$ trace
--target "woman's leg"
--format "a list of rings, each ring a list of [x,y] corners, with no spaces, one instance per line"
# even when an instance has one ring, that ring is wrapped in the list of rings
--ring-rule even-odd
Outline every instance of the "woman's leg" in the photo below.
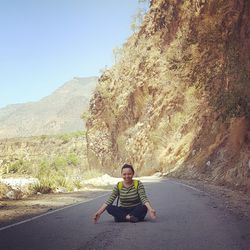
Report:
[[[147,213],[147,208],[146,206],[141,204],[142,205],[138,205],[135,207],[134,208],[130,213],[130,215],[131,215],[139,219],[140,221],[144,220],[145,217]]]
[[[120,207],[112,205],[108,205],[106,209],[108,213],[114,217],[116,222],[126,222],[126,217],[127,213]]]

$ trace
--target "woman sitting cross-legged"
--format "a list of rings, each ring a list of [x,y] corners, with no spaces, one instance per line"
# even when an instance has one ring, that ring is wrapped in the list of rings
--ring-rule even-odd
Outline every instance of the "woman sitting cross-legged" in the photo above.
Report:
[[[143,184],[139,181],[133,179],[134,174],[134,170],[132,166],[128,164],[124,164],[122,168],[121,173],[123,181],[118,183],[114,188],[108,200],[102,205],[98,211],[94,214],[93,219],[95,223],[98,221],[101,215],[105,210],[115,218],[115,222],[127,222],[125,221],[133,222],[143,221],[148,211],[151,218],[154,219],[156,218],[156,211],[152,207],[146,195],[145,190]],[[120,207],[112,205],[114,201],[118,196],[120,199]]]

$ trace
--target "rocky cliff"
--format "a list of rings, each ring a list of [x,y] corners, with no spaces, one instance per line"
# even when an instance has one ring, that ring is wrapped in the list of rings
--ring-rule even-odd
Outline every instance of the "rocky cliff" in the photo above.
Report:
[[[195,178],[233,186],[250,191],[250,125],[249,121],[250,103],[250,2],[246,0],[151,0],[150,8],[138,33],[134,34],[124,45],[119,56],[119,62],[103,73],[90,104],[90,116],[87,122],[87,137],[88,157],[90,166],[118,175],[121,164],[125,162],[133,163],[138,174],[150,174],[156,171],[160,171],[168,175],[185,178]]]
[[[42,135],[47,135],[72,132],[74,131],[83,130],[85,125],[81,118],[81,114],[88,109],[90,97],[97,83],[97,77],[89,77],[85,78],[75,77],[75,78],[67,82],[62,86],[56,90],[50,95],[41,99],[40,101],[21,104],[10,105],[4,108],[0,109],[0,139],[4,138],[23,137]]]

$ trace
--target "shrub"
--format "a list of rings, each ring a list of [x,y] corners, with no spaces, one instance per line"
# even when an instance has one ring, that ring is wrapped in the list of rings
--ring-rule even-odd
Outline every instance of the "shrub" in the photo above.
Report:
[[[73,181],[74,186],[78,189],[80,189],[82,186],[81,180],[77,179]]]
[[[0,183],[0,199],[2,199],[6,196],[5,195],[9,190],[10,189],[6,184]]]
[[[242,93],[235,91],[231,91],[229,92],[225,92],[221,95],[219,96],[215,102],[215,106],[218,110],[222,110],[222,119],[224,120],[227,118],[238,117],[246,115],[249,115],[249,107],[247,101],[247,97]]]
[[[54,190],[53,189],[50,182],[47,180],[43,180],[42,182],[41,180],[39,184],[35,184],[30,187],[30,188],[34,193],[38,193],[39,192],[43,194],[50,193]]]
[[[53,169],[57,170],[65,166],[67,166],[67,159],[63,156],[57,156],[49,165],[49,166],[55,168]]]
[[[87,170],[83,172],[82,177],[84,179],[89,179],[98,177],[102,175],[103,173],[100,172],[100,171],[93,169],[89,170]]]
[[[76,154],[72,153],[68,155],[67,158],[67,163],[71,165],[77,166],[79,162],[78,156]]]
[[[8,173],[17,173],[19,170],[20,166],[24,165],[23,164],[23,160],[19,160],[11,164],[8,168]]]
[[[85,131],[78,131],[74,132],[68,133],[57,135],[56,137],[62,140],[64,144],[65,143],[68,143],[72,138],[85,137],[86,133]],[[83,116],[82,119],[84,119]]]

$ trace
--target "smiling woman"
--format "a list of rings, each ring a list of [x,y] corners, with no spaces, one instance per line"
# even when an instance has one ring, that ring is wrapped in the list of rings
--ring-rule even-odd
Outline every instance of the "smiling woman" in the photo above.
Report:
[[[127,222],[125,221],[134,222],[138,222],[144,220],[145,217],[148,211],[152,219],[156,219],[156,211],[152,207],[147,197],[143,184],[137,180],[133,180],[134,170],[132,166],[128,164],[124,164],[121,170],[121,174],[123,181],[117,183],[112,192],[108,200],[102,205],[98,211],[94,214],[93,219],[95,223],[98,221],[101,215],[105,210],[114,217],[115,222]],[[112,205],[117,197],[120,198],[120,206],[118,206],[118,201],[116,206]]]

